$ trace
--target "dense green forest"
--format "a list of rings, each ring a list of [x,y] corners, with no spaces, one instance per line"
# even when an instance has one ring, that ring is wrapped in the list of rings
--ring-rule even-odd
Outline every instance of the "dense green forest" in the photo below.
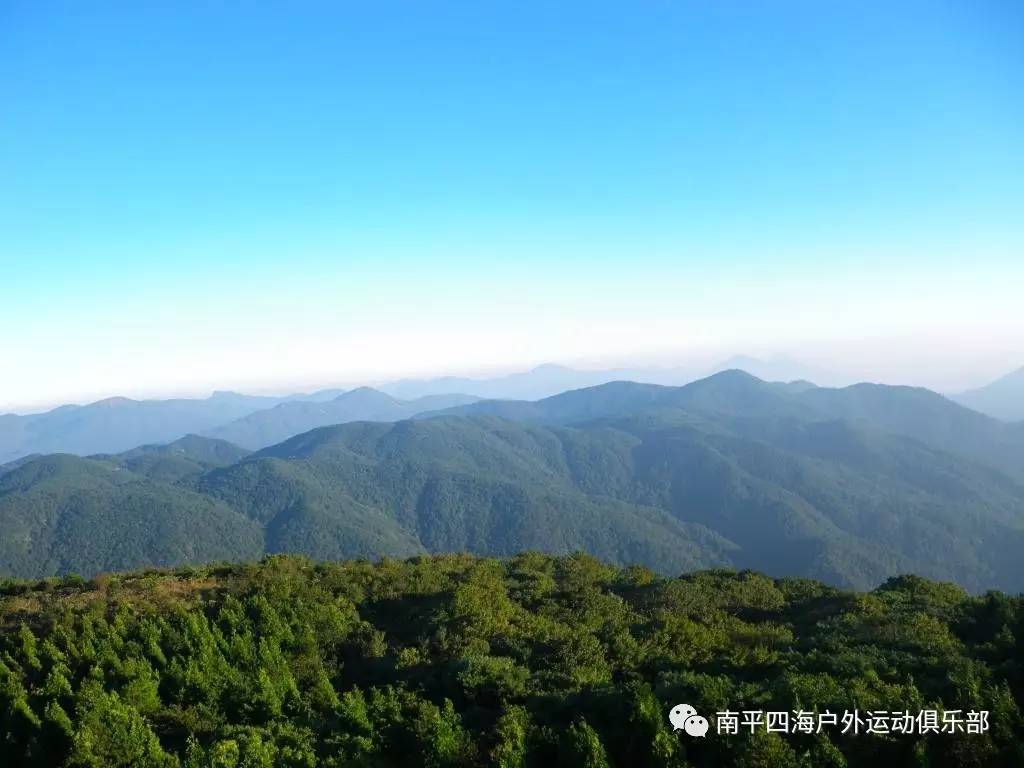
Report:
[[[584,555],[555,557],[525,552],[503,561],[455,555],[322,564],[283,555],[252,564],[7,583],[0,587],[0,765],[243,767],[298,766],[759,766],[764,768],[866,766],[1011,766],[1024,764],[1024,725],[1018,703],[1023,690],[1024,600],[995,593],[973,598],[956,586],[910,577],[894,578],[870,593],[843,592],[806,579],[773,580],[752,572],[704,571],[666,580],[641,567],[616,568]],[[713,713],[727,711],[856,711],[978,710],[990,713],[984,733],[843,734],[835,727],[812,733],[718,733]],[[689,703],[713,722],[706,739],[671,731],[666,714],[678,703]]]
[[[147,446],[116,455],[32,457],[0,471],[0,575],[32,577],[259,558],[263,554],[296,553],[322,560],[454,552],[504,557],[527,549],[559,554],[582,550],[611,563],[641,563],[663,574],[713,567],[751,568],[776,576],[802,576],[845,587],[869,590],[899,572],[956,582],[971,591],[1024,589],[1024,432],[971,411],[924,390],[870,386],[831,390],[805,384],[773,385],[734,371],[679,388],[622,382],[565,393],[536,403],[480,402],[447,414],[395,423],[352,423],[315,429],[254,453],[222,441],[192,436],[164,446]]]

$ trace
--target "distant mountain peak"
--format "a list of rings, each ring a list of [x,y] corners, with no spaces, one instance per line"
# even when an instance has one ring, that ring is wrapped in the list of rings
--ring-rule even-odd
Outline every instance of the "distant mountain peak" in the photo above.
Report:
[[[762,379],[751,373],[743,369],[734,367],[717,372],[706,377],[705,381],[738,381],[764,383]]]
[[[1010,385],[1024,385],[1024,366],[1002,376],[991,383],[986,387],[992,387]]]
[[[742,369],[733,368],[714,373],[706,377],[680,387],[680,391],[713,390],[725,394],[752,391],[769,391],[772,387],[764,380]]]
[[[984,386],[953,396],[954,400],[960,404],[991,416],[1008,421],[1024,420],[1024,366],[1004,375]]]
[[[334,402],[371,402],[392,403],[399,402],[396,398],[370,386],[361,386],[346,392],[345,392],[334,398]]]
[[[802,381],[811,382],[817,385],[834,385],[841,382],[839,377],[831,372],[783,355],[777,355],[766,358],[760,358],[748,355],[741,354],[732,356],[713,368],[712,371],[723,371],[733,369],[739,369],[767,382],[783,382]]]
[[[130,398],[119,396],[114,396],[94,402],[92,405],[98,407],[116,407],[140,402]]]
[[[190,433],[168,444],[167,447],[227,447],[241,450],[239,447],[227,441],[217,438],[199,435],[194,433]]]

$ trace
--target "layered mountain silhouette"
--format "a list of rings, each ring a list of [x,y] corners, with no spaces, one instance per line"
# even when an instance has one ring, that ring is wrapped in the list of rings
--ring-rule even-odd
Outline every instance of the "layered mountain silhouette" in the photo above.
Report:
[[[843,377],[836,373],[821,367],[808,364],[783,355],[762,358],[745,355],[736,355],[721,362],[709,370],[708,375],[731,370],[741,370],[765,381],[789,382],[794,381],[809,381],[819,385],[833,385],[842,382]]]
[[[346,392],[336,389],[277,397],[252,396],[229,392],[218,392],[204,399],[135,400],[117,397],[82,406],[68,405],[40,414],[24,415],[0,414],[0,464],[34,454],[67,453],[84,456],[99,453],[117,453],[140,445],[171,442],[192,433],[224,438],[250,448],[264,447],[314,427],[356,420],[391,421],[409,417],[424,410],[434,410],[474,401],[473,396],[451,395],[424,398],[416,402],[402,401],[366,387]]]
[[[362,420],[389,422],[411,417],[420,413],[472,403],[479,398],[467,395],[437,395],[421,397],[411,401],[401,400],[369,387],[360,387],[325,402],[286,402],[269,409],[258,411],[209,432],[210,436],[233,442],[241,446],[254,449],[266,447],[316,427]]]
[[[396,397],[407,399],[414,399],[432,395],[460,392],[487,399],[506,398],[533,400],[553,395],[566,390],[596,385],[618,378],[628,378],[628,375],[606,370],[581,370],[554,364],[544,364],[526,371],[495,377],[478,379],[451,376],[428,379],[404,379],[379,385],[379,389]]]
[[[954,396],[955,401],[975,410],[1000,419],[1011,421],[1024,421],[1024,367],[1000,378],[986,386]]]
[[[1006,423],[965,408],[927,389],[873,384],[859,384],[842,388],[819,388],[807,382],[767,383],[739,370],[729,370],[682,387],[669,387],[631,382],[614,382],[597,387],[567,392],[535,402],[515,401],[485,401],[447,410],[445,414],[486,414],[519,421],[559,424],[570,424],[608,417],[676,409],[697,413],[736,430],[745,424],[784,419],[803,421],[843,420],[853,425],[864,425],[912,438],[932,447],[997,467],[1015,477],[1024,477],[1024,427]]]
[[[205,399],[134,400],[117,396],[86,405],[65,405],[44,413],[26,415],[0,414],[0,464],[33,454],[62,453],[85,455],[123,451],[139,445],[174,441],[190,433],[220,437],[250,448],[261,448],[314,427],[355,420],[390,421],[409,417],[424,410],[435,410],[478,399],[509,399],[536,400],[562,392],[620,380],[628,380],[677,386],[725,368],[738,367],[767,380],[811,379],[817,383],[827,380],[828,373],[782,357],[764,360],[742,355],[704,372],[694,368],[672,368],[581,370],[548,363],[526,371],[488,379],[448,377],[425,380],[409,379],[351,390],[333,389],[274,397],[218,392]]]
[[[765,359],[744,355],[737,355],[710,367],[697,365],[664,367],[598,369],[576,369],[560,365],[544,364],[529,370],[498,377],[479,379],[460,377],[444,377],[432,379],[407,379],[380,384],[379,389],[396,397],[415,398],[428,395],[461,392],[487,399],[539,400],[569,390],[596,386],[614,381],[629,381],[677,386],[726,370],[739,369],[765,380],[786,382],[805,379],[820,385],[834,383],[841,378],[829,371],[783,356],[777,356]]]
[[[134,400],[122,397],[110,398],[86,405],[66,405],[43,413],[26,415],[0,414],[0,463],[34,453],[70,453],[82,455],[123,451],[147,443],[170,442],[190,433],[201,433],[259,410],[268,408],[290,399],[305,399],[317,401],[325,397],[334,397],[338,393],[329,391],[283,398],[246,395],[232,392],[216,392],[211,397],[202,399]]]
[[[359,422],[316,428],[255,452],[196,435],[170,444],[87,458],[64,455],[27,458],[0,470],[0,573],[25,576],[252,557],[267,552],[296,552],[327,559],[455,551],[504,556],[527,548],[553,552],[583,550],[616,562],[640,562],[669,574],[702,566],[753,567],[773,574],[815,577],[844,586],[873,586],[893,574],[909,572],[956,581],[972,590],[1024,588],[1024,565],[1018,555],[1024,539],[1024,430],[968,410],[924,389],[870,385],[825,390],[806,383],[774,384],[731,370],[680,388],[619,382],[564,393],[538,402],[481,401],[391,423]],[[357,394],[384,406],[379,392]]]

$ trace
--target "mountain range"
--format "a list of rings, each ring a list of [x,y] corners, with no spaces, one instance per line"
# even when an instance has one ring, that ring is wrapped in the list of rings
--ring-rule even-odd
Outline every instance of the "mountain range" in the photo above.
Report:
[[[926,390],[870,384],[830,390],[801,382],[767,383],[739,371],[727,371],[679,388],[622,381],[568,392],[538,401],[481,401],[451,405],[391,423],[359,421],[313,429],[255,452],[209,437],[191,436],[175,443],[83,458],[63,454],[23,459],[0,470],[0,573],[29,576],[256,557],[262,553],[297,552],[323,559],[459,551],[503,556],[529,548],[555,553],[582,550],[618,563],[640,562],[668,574],[703,567],[757,568],[772,574],[818,578],[838,585],[864,587],[905,571],[955,581],[972,590],[1024,588],[1024,565],[1017,556],[1024,542],[1024,428],[975,413]],[[360,392],[359,397],[383,405],[380,393]]]
[[[187,434],[204,432],[258,411],[289,401],[321,402],[338,396],[340,391],[326,390],[319,392],[281,397],[256,396],[222,391],[203,399],[136,400],[123,397],[115,397],[84,405],[65,405],[43,413],[23,415],[0,414],[0,464],[34,453],[42,454],[58,452],[82,455],[123,451],[143,444],[173,441]]]
[[[766,381],[834,385],[842,382],[842,376],[783,356],[764,359],[740,355],[704,369],[694,366],[684,367],[583,370],[548,364],[522,372],[486,379],[447,377],[432,379],[407,379],[349,390],[337,388],[282,396],[262,396],[220,391],[205,399],[134,400],[117,396],[86,405],[65,405],[41,414],[0,414],[0,464],[29,455],[61,452],[83,455],[124,451],[139,445],[174,441],[188,434],[201,434],[226,439],[252,449],[264,447],[311,428],[355,420],[392,421],[474,400],[540,400],[568,391],[619,381],[678,386],[727,370],[739,369]],[[1024,421],[1024,368],[981,388],[949,397],[975,411],[1006,421]]]
[[[700,365],[582,370],[551,364],[540,365],[530,370],[493,378],[479,379],[460,377],[444,377],[432,379],[407,379],[379,384],[376,388],[395,396],[409,399],[430,395],[457,392],[474,395],[482,399],[505,399],[536,400],[552,396],[568,390],[584,388],[621,380],[677,386],[726,370],[739,369],[768,381],[808,380],[820,385],[834,384],[842,379],[837,374],[784,356],[776,356],[765,359],[738,354],[709,367]]]
[[[0,464],[34,454],[67,453],[83,456],[99,453],[116,453],[142,445],[172,442],[188,434],[222,437],[248,448],[264,447],[311,428],[355,420],[395,420],[408,417],[424,410],[434,410],[473,401],[475,397],[460,395],[429,397],[413,402],[402,401],[368,388],[360,388],[347,392],[335,389],[280,397],[253,396],[230,392],[217,392],[205,399],[136,400],[120,397],[107,399],[83,406],[66,405],[41,414],[20,415],[10,414],[0,415]]]
[[[581,370],[554,364],[544,364],[529,370],[491,378],[475,378],[449,376],[430,379],[406,379],[378,384],[377,389],[399,398],[412,399],[455,392],[465,393],[483,399],[499,398],[533,400],[544,398],[564,391],[598,385],[619,378],[637,378],[636,372],[602,370]]]
[[[188,434],[202,434],[226,439],[250,448],[264,447],[311,428],[354,420],[391,421],[477,399],[541,399],[561,392],[621,380],[678,385],[727,368],[740,368],[767,380],[809,378],[819,384],[827,381],[829,374],[782,357],[763,360],[742,355],[705,371],[692,367],[634,369],[580,370],[549,364],[518,373],[487,379],[448,377],[426,380],[407,379],[379,384],[375,391],[362,386],[353,390],[327,389],[314,392],[270,397],[219,391],[204,399],[135,400],[118,396],[85,405],[65,405],[47,412],[26,415],[0,414],[0,464],[32,454],[69,453],[80,455],[120,452],[139,445],[174,441]]]
[[[1002,377],[983,387],[955,395],[953,399],[965,406],[994,417],[1009,421],[1024,421],[1024,367]]]
[[[860,383],[846,388],[819,388],[807,382],[768,383],[735,369],[678,388],[632,382],[614,382],[594,388],[567,392],[535,402],[519,401],[484,401],[447,410],[447,414],[487,414],[518,421],[558,424],[572,424],[619,415],[675,409],[702,414],[735,430],[770,420],[807,422],[841,420],[853,426],[868,426],[915,439],[932,447],[996,467],[1018,479],[1024,475],[1024,424],[1008,424],[960,406],[929,390],[920,388]]]

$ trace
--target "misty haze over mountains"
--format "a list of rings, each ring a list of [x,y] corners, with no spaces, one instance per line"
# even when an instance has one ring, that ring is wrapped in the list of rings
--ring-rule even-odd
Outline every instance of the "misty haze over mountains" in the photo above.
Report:
[[[355,421],[369,421],[390,422],[412,417],[418,414],[463,405],[479,399],[470,395],[452,394],[427,395],[411,400],[401,400],[369,387],[359,387],[327,401],[287,401],[269,409],[257,411],[208,432],[209,436],[228,441],[249,449],[259,449],[275,444],[295,435],[318,427]]]
[[[997,380],[986,386],[957,395],[952,398],[965,406],[998,418],[1011,421],[1024,421],[1024,367]]]
[[[482,399],[506,399],[537,400],[569,390],[599,385],[613,381],[630,381],[678,386],[721,371],[736,369],[742,370],[767,381],[808,380],[820,385],[848,383],[834,373],[784,357],[776,357],[766,360],[744,355],[737,355],[710,367],[696,365],[665,367],[639,367],[584,370],[553,364],[542,365],[527,371],[490,379],[476,379],[460,377],[444,377],[432,379],[405,379],[378,385],[379,390],[404,398],[458,392],[474,395]]]
[[[567,391],[617,381],[624,381],[679,386],[723,370],[740,369],[766,381],[805,381],[824,386],[844,384],[835,374],[783,357],[761,359],[738,355],[706,370],[679,367],[582,370],[548,363],[527,371],[488,379],[445,377],[433,379],[406,379],[350,390],[336,388],[283,396],[246,395],[233,392],[217,392],[205,399],[134,400],[117,396],[82,406],[67,405],[40,414],[0,414],[0,464],[29,454],[63,452],[83,455],[120,452],[144,444],[170,442],[191,433],[221,438],[249,448],[265,447],[307,429],[355,420],[393,421],[479,399],[537,400]],[[1024,420],[1024,368],[982,388],[951,397],[955,402],[1003,420]]]

